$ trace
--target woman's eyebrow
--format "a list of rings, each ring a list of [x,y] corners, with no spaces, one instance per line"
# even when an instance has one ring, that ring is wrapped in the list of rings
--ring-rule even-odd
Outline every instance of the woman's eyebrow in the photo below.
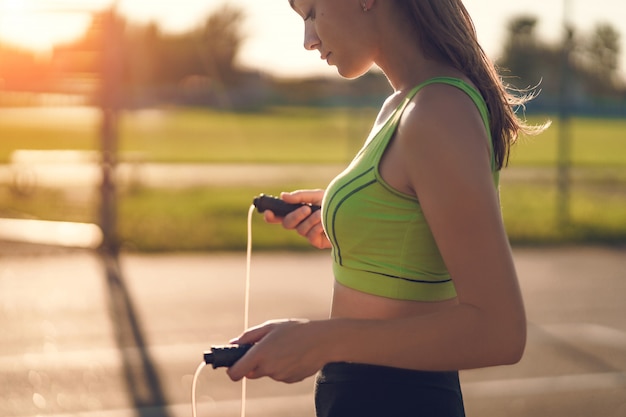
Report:
[[[301,14],[301,12],[296,6],[296,0],[288,0],[291,7],[296,13]]]
[[[291,7],[297,14],[304,18],[304,16],[301,10],[296,7],[296,0],[288,0]]]

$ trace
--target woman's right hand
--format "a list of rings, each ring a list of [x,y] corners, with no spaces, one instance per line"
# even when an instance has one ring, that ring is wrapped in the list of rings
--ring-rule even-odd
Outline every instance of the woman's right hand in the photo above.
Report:
[[[324,231],[321,221],[321,210],[312,212],[310,207],[304,206],[295,210],[284,217],[277,216],[270,210],[264,211],[264,218],[266,222],[271,223],[281,224],[285,229],[294,230],[299,234],[304,237],[315,247],[322,249],[330,248],[331,245]],[[324,190],[319,189],[315,190],[300,190],[292,192],[284,192],[280,194],[280,198],[289,203],[307,203],[316,205],[320,205],[324,196]]]

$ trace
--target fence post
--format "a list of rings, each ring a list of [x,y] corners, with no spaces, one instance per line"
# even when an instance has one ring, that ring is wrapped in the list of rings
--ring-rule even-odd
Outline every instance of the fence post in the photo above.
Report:
[[[118,140],[118,120],[120,104],[120,89],[122,66],[122,30],[120,21],[113,7],[107,11],[103,13],[100,75],[101,81],[101,90],[99,94],[100,106],[102,115],[100,137],[102,180],[100,188],[100,225],[103,235],[102,249],[107,253],[114,255],[119,252],[119,244],[117,232],[117,194],[115,176],[117,162]]]
[[[563,13],[564,39],[562,47],[561,64],[561,76],[559,100],[559,122],[557,158],[557,221],[558,225],[561,230],[565,229],[571,222],[571,214],[570,201],[571,197],[570,186],[571,150],[571,131],[570,122],[571,112],[570,107],[571,95],[569,90],[572,86],[570,57],[573,46],[573,38],[574,32],[573,28],[569,23],[569,12],[570,0],[564,0],[563,9]]]

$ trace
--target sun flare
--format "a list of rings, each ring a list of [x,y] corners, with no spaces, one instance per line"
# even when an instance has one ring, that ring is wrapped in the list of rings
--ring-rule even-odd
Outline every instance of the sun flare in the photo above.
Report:
[[[49,7],[43,0],[0,0],[0,41],[24,48],[42,52],[48,51],[56,44],[69,41],[80,35],[88,25],[90,17],[88,11],[54,9]]]

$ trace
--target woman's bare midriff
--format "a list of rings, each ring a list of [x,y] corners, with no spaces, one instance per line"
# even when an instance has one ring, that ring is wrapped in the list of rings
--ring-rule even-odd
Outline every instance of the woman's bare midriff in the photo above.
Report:
[[[392,299],[373,295],[361,292],[344,286],[335,281],[334,287],[331,312],[331,318],[338,318],[377,319],[387,319],[429,314],[458,303],[457,299],[433,302],[427,302],[400,300]]]

